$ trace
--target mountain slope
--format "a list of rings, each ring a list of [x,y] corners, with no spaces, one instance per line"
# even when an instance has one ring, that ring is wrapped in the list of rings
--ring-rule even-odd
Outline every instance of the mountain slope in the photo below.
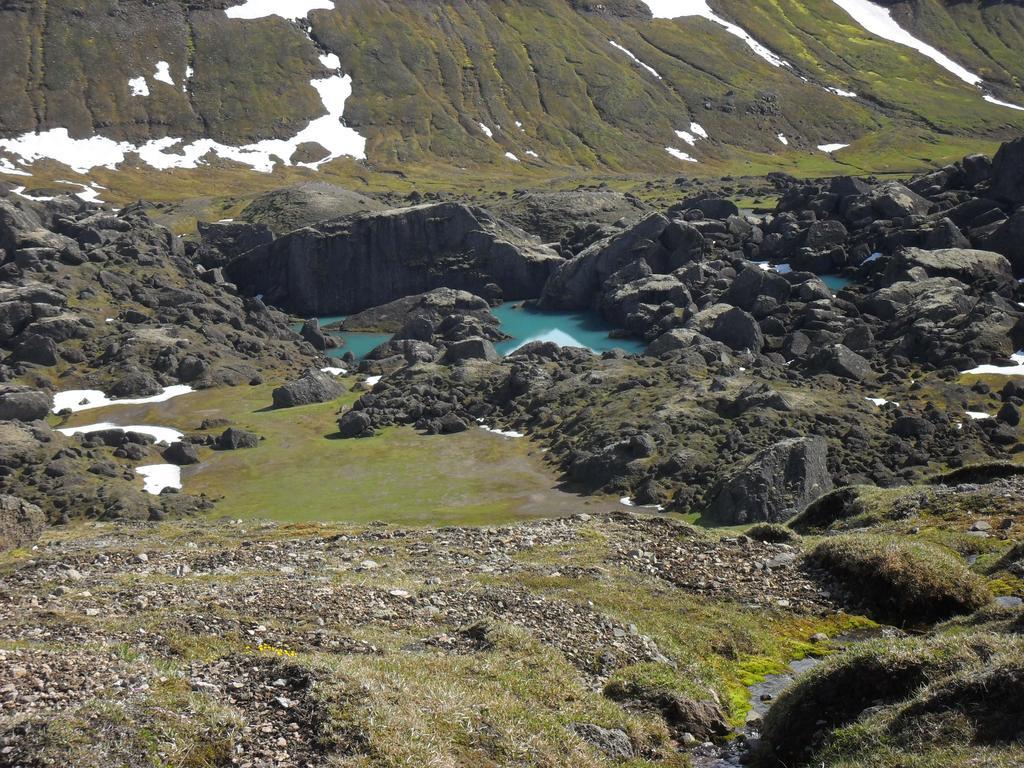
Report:
[[[318,167],[343,155],[363,159],[368,170],[414,171],[427,166],[492,167],[505,174],[601,173],[696,174],[725,170],[737,158],[806,157],[818,172],[827,161],[819,146],[892,144],[892,157],[878,156],[877,168],[930,144],[964,145],[998,140],[1024,131],[1023,94],[1019,86],[1024,8],[1017,3],[948,5],[937,0],[891,3],[893,19],[983,79],[978,88],[907,46],[872,35],[834,0],[719,0],[678,4],[629,0],[606,4],[569,0],[404,1],[356,0],[283,4],[280,17],[226,0],[128,0],[23,2],[8,0],[0,6],[0,178],[25,175],[29,161],[52,158],[82,173],[128,165],[187,169],[233,160],[263,173],[284,165]],[[983,101],[987,92],[1008,105]]]

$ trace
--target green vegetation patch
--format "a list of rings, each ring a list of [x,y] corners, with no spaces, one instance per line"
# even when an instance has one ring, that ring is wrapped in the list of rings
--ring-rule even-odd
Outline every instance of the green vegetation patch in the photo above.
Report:
[[[866,534],[856,536],[844,536],[827,539],[818,545],[808,556],[810,563],[827,571],[860,603],[873,615],[896,625],[915,625],[937,621],[957,614],[968,613],[986,604],[992,596],[983,579],[969,571],[961,560],[946,550],[934,545]]]

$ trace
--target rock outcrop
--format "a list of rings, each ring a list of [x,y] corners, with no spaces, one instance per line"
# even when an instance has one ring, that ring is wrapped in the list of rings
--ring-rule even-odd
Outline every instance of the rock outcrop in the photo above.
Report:
[[[265,301],[306,316],[355,313],[410,295],[444,287],[483,293],[488,285],[495,285],[509,298],[533,298],[539,296],[552,270],[563,261],[557,254],[513,226],[503,223],[482,209],[447,203],[365,214],[293,232],[232,262],[225,272],[245,292],[262,295]]]
[[[300,379],[277,388],[272,393],[274,408],[288,408],[326,402],[335,399],[345,392],[345,386],[333,376],[328,373],[313,370],[308,372]]]
[[[832,489],[833,483],[827,464],[828,444],[822,437],[786,439],[758,454],[749,463],[723,482],[708,509],[707,515],[718,524],[733,525],[762,521],[775,522],[783,521],[797,514],[806,506]]]

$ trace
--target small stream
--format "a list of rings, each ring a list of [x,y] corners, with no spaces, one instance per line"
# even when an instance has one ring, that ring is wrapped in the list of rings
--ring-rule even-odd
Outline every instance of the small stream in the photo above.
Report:
[[[787,671],[766,676],[764,680],[748,687],[751,708],[745,724],[734,731],[734,738],[724,744],[707,744],[696,747],[690,754],[693,768],[735,768],[743,765],[748,755],[756,746],[760,738],[760,729],[764,718],[778,697],[796,680],[822,664],[829,656],[807,657],[789,662]],[[856,631],[839,636],[832,641],[832,647],[838,652],[850,646],[877,636],[877,631]]]

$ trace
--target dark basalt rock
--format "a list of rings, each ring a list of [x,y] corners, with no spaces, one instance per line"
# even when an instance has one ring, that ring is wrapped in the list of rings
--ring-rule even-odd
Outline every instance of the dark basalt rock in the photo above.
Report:
[[[764,339],[760,326],[751,315],[736,307],[732,307],[718,315],[706,335],[714,341],[719,341],[736,351],[749,350],[756,353],[761,351]]]
[[[1013,141],[1004,143],[997,152],[992,161],[991,178],[991,191],[994,196],[1013,204],[1024,203],[1024,138],[1020,138]]]
[[[312,370],[297,381],[287,384],[275,389],[272,393],[274,408],[288,408],[326,402],[337,398],[346,391],[345,385],[328,373]]]
[[[304,322],[300,332],[301,337],[313,346],[317,350],[323,352],[337,347],[338,343],[336,339],[326,334],[321,330],[319,322],[317,318],[312,318]]]
[[[365,413],[361,411],[348,411],[343,415],[339,421],[339,435],[343,438],[352,438],[373,436],[374,432],[371,418]]]
[[[578,190],[557,192],[530,192],[513,196],[494,205],[491,210],[498,216],[541,238],[545,242],[559,242],[570,236],[573,232],[595,223],[609,225],[624,221],[630,224],[650,212],[649,207],[634,196],[609,191]]]
[[[256,448],[260,442],[260,437],[254,433],[247,430],[232,427],[224,431],[216,440],[216,447],[221,450],[230,450],[249,449]]]
[[[1011,296],[1017,286],[1010,263],[1005,256],[994,252],[958,248],[935,250],[925,250],[917,248],[907,248],[898,252],[890,262],[885,277],[890,283],[915,278],[915,272],[928,277],[947,277],[955,279],[977,291],[991,290]]]
[[[114,383],[107,394],[116,399],[149,397],[159,394],[163,389],[155,377],[148,373],[140,371],[136,371],[127,374]]]
[[[272,243],[274,236],[269,227],[264,224],[256,224],[244,222],[214,223],[199,222],[198,227],[201,242],[193,258],[206,269],[216,269],[224,266],[237,257],[255,248]]]
[[[722,483],[707,511],[708,516],[718,524],[733,525],[760,521],[777,522],[786,520],[795,515],[813,501],[831,490],[833,483],[827,467],[828,443],[823,437],[786,439],[764,450],[734,475]]]
[[[52,404],[52,398],[46,392],[25,387],[1,387],[0,392],[0,421],[16,420],[26,422],[45,419],[49,412]]]
[[[56,366],[59,360],[57,344],[52,339],[36,334],[24,334],[15,344],[13,350],[13,359],[20,362],[30,363],[47,367]]]
[[[347,317],[342,325],[345,330],[367,332],[394,333],[404,338],[416,338],[426,342],[444,318],[454,315],[477,318],[487,325],[497,326],[500,322],[491,313],[491,307],[486,300],[469,292],[447,288],[439,288],[428,292],[401,298]],[[403,330],[409,328],[413,320],[430,329],[425,338],[404,335]]]
[[[162,455],[165,460],[172,464],[180,466],[185,466],[197,464],[200,460],[197,449],[192,443],[179,441],[174,443],[165,450]]]
[[[242,211],[241,218],[272,233],[283,234],[331,220],[364,213],[385,210],[386,206],[374,199],[345,188],[321,182],[308,182],[291,187],[271,191],[257,198]],[[239,255],[246,251],[240,251],[233,255]]]
[[[507,296],[527,298],[538,297],[550,273],[562,260],[554,251],[479,208],[445,203],[366,214],[294,232],[233,261],[226,269],[227,277],[247,293],[263,294],[265,301],[304,315],[351,314],[406,296],[448,286],[477,293],[493,283]]]
[[[481,360],[492,362],[498,360],[498,355],[492,343],[484,338],[468,338],[449,345],[444,354],[443,362],[453,364],[469,360]]]

